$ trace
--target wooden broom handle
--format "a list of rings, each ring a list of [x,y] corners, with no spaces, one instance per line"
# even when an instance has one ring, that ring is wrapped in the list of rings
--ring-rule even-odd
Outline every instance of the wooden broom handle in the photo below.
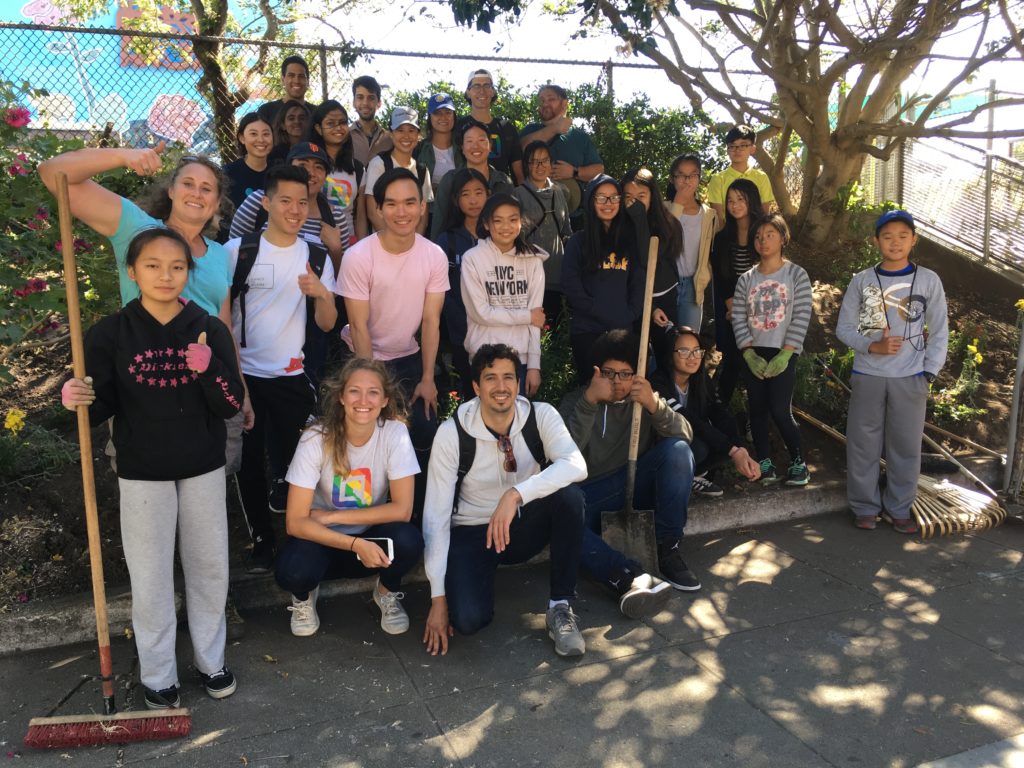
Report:
[[[648,350],[650,331],[651,315],[653,304],[653,291],[659,244],[659,239],[651,236],[650,241],[647,263],[643,314],[641,318],[641,327],[639,356],[636,371],[637,375],[646,377]],[[640,425],[643,406],[639,403],[633,403],[628,460],[634,463],[638,457]]]
[[[96,622],[103,697],[111,707],[114,695],[108,619],[97,504],[88,405],[79,405],[76,409],[81,468]],[[84,347],[78,291],[77,271],[67,177],[64,173],[57,173],[57,199],[69,328],[72,351],[73,376],[82,380],[86,374]]]

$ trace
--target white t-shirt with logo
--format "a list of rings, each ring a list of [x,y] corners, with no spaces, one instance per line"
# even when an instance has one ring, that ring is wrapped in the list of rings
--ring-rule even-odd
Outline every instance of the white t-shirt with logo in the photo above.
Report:
[[[306,273],[309,251],[306,242],[300,238],[288,247],[277,247],[261,237],[258,253],[247,280],[249,289],[245,296],[246,313],[245,322],[246,345],[240,349],[242,374],[263,378],[303,374],[303,346],[305,342],[306,318],[306,298],[299,288],[298,277]],[[241,297],[232,301],[232,328],[236,341],[242,342]],[[332,293],[337,285],[331,260],[326,258],[320,282]],[[229,274],[234,274],[241,238],[225,243],[229,256]]]
[[[325,510],[362,509],[388,503],[390,481],[419,474],[420,469],[407,428],[400,422],[392,420],[375,429],[369,441],[360,447],[347,443],[347,456],[350,469],[345,478],[335,474],[330,456],[325,455],[323,435],[316,426],[306,430],[301,437],[289,467],[286,478],[288,483],[304,488],[315,490],[312,508]],[[355,525],[331,525],[332,529],[353,535],[363,532],[369,524]]]
[[[435,160],[434,169],[432,175],[432,180],[435,190],[445,175],[450,172],[456,170],[455,162],[454,147],[450,147],[442,149],[435,146],[433,149]]]

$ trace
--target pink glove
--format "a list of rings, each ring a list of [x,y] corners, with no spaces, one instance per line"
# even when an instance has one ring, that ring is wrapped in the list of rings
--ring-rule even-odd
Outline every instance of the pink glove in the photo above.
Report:
[[[198,373],[202,373],[206,371],[209,366],[212,356],[212,351],[210,347],[206,345],[206,331],[200,333],[198,342],[189,344],[186,352],[185,359],[188,368]]]
[[[86,377],[82,380],[73,378],[66,381],[61,388],[61,400],[62,404],[66,409],[74,411],[80,405],[90,405],[95,399],[95,394],[92,385],[92,377]]]

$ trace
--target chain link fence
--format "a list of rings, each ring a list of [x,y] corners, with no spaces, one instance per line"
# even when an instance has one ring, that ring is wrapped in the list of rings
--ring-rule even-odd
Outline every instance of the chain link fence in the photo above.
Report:
[[[1024,163],[989,153],[964,143],[942,138],[930,138],[909,141],[887,161],[869,158],[864,167],[861,182],[865,192],[865,202],[875,205],[889,199],[911,211],[929,237],[961,253],[1002,266],[1024,271]]]

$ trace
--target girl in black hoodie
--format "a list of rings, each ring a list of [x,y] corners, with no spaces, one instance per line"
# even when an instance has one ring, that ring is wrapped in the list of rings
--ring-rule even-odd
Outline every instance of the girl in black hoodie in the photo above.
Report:
[[[640,236],[637,225],[627,213],[622,201],[622,188],[612,177],[601,174],[589,183],[584,195],[584,227],[567,242],[562,269],[562,290],[571,312],[570,343],[580,385],[588,384],[593,367],[590,360],[590,348],[597,337],[606,331],[620,328],[634,331],[643,311],[645,269],[639,257],[638,241]],[[641,234],[646,242],[646,231]]]
[[[235,679],[224,663],[228,561],[225,495],[225,421],[240,410],[244,392],[228,327],[194,303],[179,299],[193,264],[188,242],[172,229],[154,228],[141,231],[130,243],[127,253],[127,274],[139,287],[140,297],[94,325],[85,336],[86,379],[70,379],[62,389],[62,403],[71,410],[87,404],[93,426],[114,416],[113,441],[117,449],[122,541],[132,587],[132,618],[147,708],[158,709],[180,706],[179,685],[175,658],[174,547],[176,531],[186,586],[186,603],[195,664],[208,694],[214,698],[228,697],[235,689]]]

